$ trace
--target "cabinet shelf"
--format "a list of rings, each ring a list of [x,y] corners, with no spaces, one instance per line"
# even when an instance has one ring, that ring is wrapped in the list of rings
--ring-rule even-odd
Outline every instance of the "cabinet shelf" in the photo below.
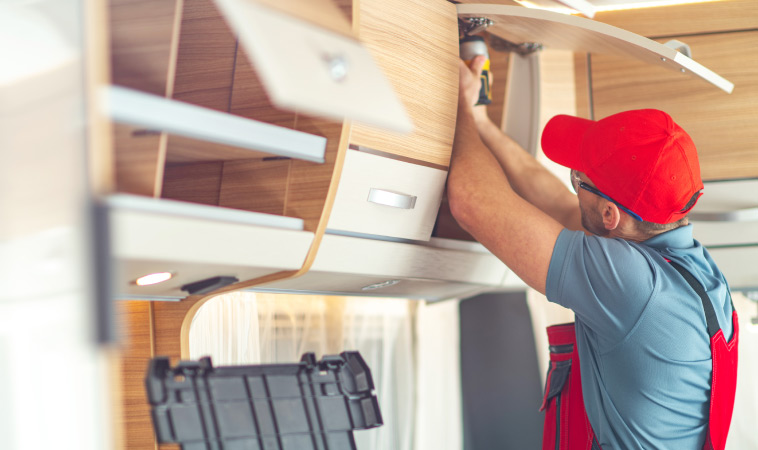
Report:
[[[452,298],[464,298],[484,290],[502,289],[509,271],[505,265],[478,243],[456,242],[436,238],[424,245],[327,234],[323,239],[318,253],[311,269],[300,277],[279,280],[254,287],[250,290],[262,292],[285,292],[305,294],[398,297],[425,299],[434,301]]]
[[[242,281],[286,270],[296,270],[301,267],[313,242],[314,233],[303,231],[302,219],[169,200],[119,194],[108,197],[105,201],[108,211],[112,254],[118,266],[116,298],[179,300],[189,294],[180,288],[186,284],[217,276],[235,277]],[[156,272],[171,272],[175,277],[163,283],[147,286],[138,286],[132,282],[141,276]]]
[[[214,143],[238,147],[283,157],[289,157],[323,164],[326,145],[326,138],[194,105],[118,86],[110,86],[106,92],[106,109],[109,115],[115,122]]]

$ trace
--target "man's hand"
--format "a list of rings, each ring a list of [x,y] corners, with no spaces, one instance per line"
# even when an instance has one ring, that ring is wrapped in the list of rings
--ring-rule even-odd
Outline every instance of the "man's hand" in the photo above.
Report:
[[[478,100],[481,87],[481,75],[483,67],[486,61],[486,57],[481,54],[472,60],[470,68],[463,61],[459,61],[459,111],[464,111],[472,113],[475,120],[478,124],[489,120],[487,113],[486,105],[481,105],[475,106]]]

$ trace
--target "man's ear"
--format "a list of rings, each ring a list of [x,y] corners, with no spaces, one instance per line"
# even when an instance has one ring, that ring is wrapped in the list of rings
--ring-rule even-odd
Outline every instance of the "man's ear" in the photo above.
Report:
[[[605,202],[602,213],[603,222],[605,230],[613,230],[617,228],[619,224],[621,217],[621,213],[618,207],[612,202]]]

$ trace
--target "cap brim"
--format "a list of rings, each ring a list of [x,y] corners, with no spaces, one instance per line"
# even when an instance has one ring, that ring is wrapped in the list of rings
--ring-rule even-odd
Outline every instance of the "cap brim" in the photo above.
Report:
[[[596,122],[590,120],[568,115],[559,115],[552,118],[545,127],[541,139],[541,143],[544,154],[551,160],[563,166],[583,172],[586,171],[582,164],[581,151],[581,144],[586,132]]]

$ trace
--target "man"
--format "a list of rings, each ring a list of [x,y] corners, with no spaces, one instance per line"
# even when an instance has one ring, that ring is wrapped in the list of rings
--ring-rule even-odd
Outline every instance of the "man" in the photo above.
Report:
[[[706,250],[694,239],[685,214],[695,205],[703,187],[695,148],[689,136],[666,114],[655,109],[624,112],[596,122],[569,116],[557,116],[547,124],[542,137],[543,152],[552,160],[570,168],[575,194],[494,125],[488,118],[484,107],[474,107],[480,85],[479,78],[484,57],[474,59],[470,68],[461,62],[458,119],[448,182],[448,195],[453,215],[460,225],[498,257],[528,285],[547,296],[548,300],[574,310],[576,319],[575,330],[585,411],[601,449],[690,449],[723,448],[731,416],[736,378],[736,330],[728,285]],[[706,324],[706,301],[711,305],[726,349],[715,350],[713,334]],[[688,281],[677,266],[692,274],[695,281]],[[703,302],[695,293],[704,287]]]

